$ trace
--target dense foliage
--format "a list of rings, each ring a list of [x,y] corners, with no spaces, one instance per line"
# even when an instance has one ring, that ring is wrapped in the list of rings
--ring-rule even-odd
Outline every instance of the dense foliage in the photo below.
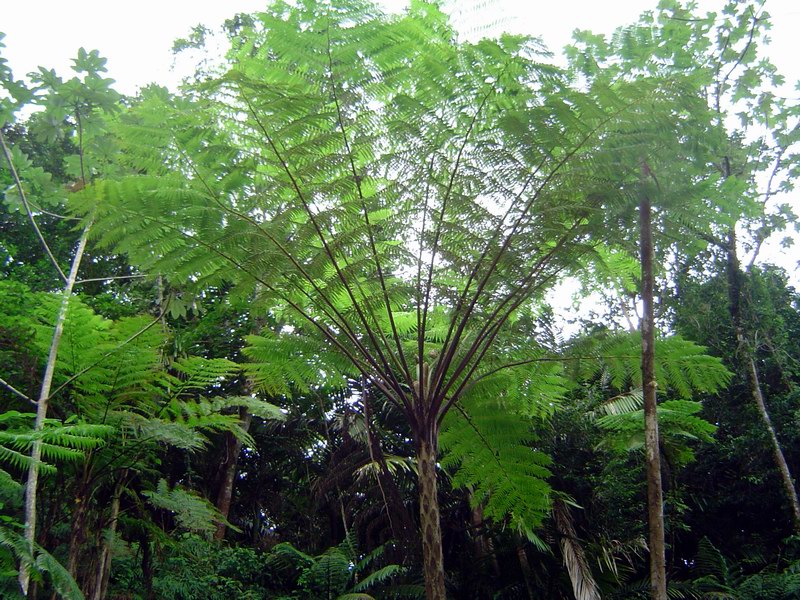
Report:
[[[643,405],[642,338],[634,318],[642,293],[637,206],[644,197],[653,207],[658,332],[654,349],[668,592],[673,598],[800,598],[800,508],[792,474],[800,470],[798,438],[800,299],[785,272],[755,260],[770,235],[789,235],[796,216],[783,201],[798,171],[799,105],[778,95],[779,75],[762,54],[770,19],[762,4],[730,3],[718,14],[701,15],[671,0],[609,38],[579,31],[560,68],[536,40],[516,35],[466,42],[436,4],[414,0],[403,13],[389,16],[367,1],[273,2],[261,13],[233,17],[223,28],[228,53],[203,63],[177,94],[152,85],[132,99],[117,95],[98,51],[79,51],[70,80],[43,68],[26,82],[17,80],[0,57],[0,180],[6,190],[0,220],[0,594],[4,597],[167,599],[224,598],[651,598]],[[566,336],[567,301],[552,298],[563,278],[577,279],[596,312]],[[198,29],[181,46],[204,51],[206,30]]]

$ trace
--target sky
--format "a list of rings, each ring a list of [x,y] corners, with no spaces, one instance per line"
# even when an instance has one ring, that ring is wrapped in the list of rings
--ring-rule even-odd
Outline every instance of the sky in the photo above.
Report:
[[[153,82],[175,88],[180,80],[180,68],[175,70],[171,49],[174,39],[187,36],[193,26],[201,23],[213,29],[238,12],[257,12],[266,6],[268,0],[139,0],[135,2],[114,0],[29,0],[21,2],[2,0],[4,5],[0,14],[0,31],[6,34],[2,51],[17,79],[43,65],[69,77],[69,67],[79,48],[96,49],[107,58],[108,75],[117,81],[115,89],[126,94],[135,94],[138,88]],[[458,27],[471,36],[477,31],[526,33],[541,36],[548,47],[557,54],[570,41],[573,30],[582,28],[609,35],[616,27],[634,23],[641,12],[653,8],[658,0],[556,0],[444,0]],[[772,17],[770,57],[788,81],[782,93],[796,99],[800,93],[794,86],[800,79],[800,0],[766,0],[766,8]],[[761,253],[765,258],[786,268],[794,282],[799,282],[796,251],[784,252],[775,243]],[[698,0],[702,11],[720,11],[725,0]],[[405,0],[381,0],[388,10],[400,10]],[[800,213],[800,202],[796,193],[789,200]]]
[[[4,55],[18,78],[42,65],[67,74],[71,58],[76,56],[78,48],[96,49],[108,59],[109,76],[116,80],[118,92],[130,94],[151,81],[173,86],[180,78],[173,72],[172,41],[185,35],[199,22],[213,28],[238,12],[253,12],[263,9],[267,0],[139,0],[135,2],[114,0],[28,0],[20,3],[5,0],[0,17],[0,32],[6,33]],[[654,7],[656,0],[615,0],[608,2],[587,0],[445,0],[453,9],[458,23],[469,29],[484,27],[540,35],[552,50],[557,51],[570,40],[571,32],[577,28],[610,34],[617,26],[633,23],[642,11]],[[800,80],[800,45],[797,41],[797,33],[800,29],[800,3],[795,0],[767,0],[767,8],[773,18],[771,58],[792,83]],[[723,0],[700,0],[701,8],[719,11]],[[404,0],[383,0],[390,9],[401,7]]]

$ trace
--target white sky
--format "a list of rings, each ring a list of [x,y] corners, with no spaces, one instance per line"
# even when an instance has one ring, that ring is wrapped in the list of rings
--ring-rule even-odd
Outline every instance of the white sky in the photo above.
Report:
[[[116,90],[133,95],[138,88],[151,82],[173,87],[180,79],[173,69],[172,42],[179,37],[185,37],[194,25],[201,23],[213,29],[238,12],[256,12],[267,6],[267,0],[141,0],[136,2],[113,0],[0,0],[3,5],[0,14],[0,31],[6,33],[4,55],[17,78],[43,65],[69,77],[71,60],[82,45],[88,50],[97,49],[108,59],[108,75],[117,81]],[[574,28],[609,34],[617,27],[635,22],[642,11],[653,8],[658,0],[481,0],[444,0],[464,29],[482,26],[495,32],[499,29],[542,36],[545,42],[556,54],[569,42]],[[783,94],[797,98],[800,93],[793,87],[800,79],[800,0],[766,0],[766,7],[772,18],[770,57],[787,79]],[[784,252],[774,244],[762,252],[762,257],[787,269],[793,279],[797,279],[797,251]],[[699,0],[702,11],[720,10],[726,0]],[[386,6],[396,9],[405,5],[404,0],[382,0]],[[799,210],[798,191],[788,199]]]
[[[88,50],[97,49],[108,59],[109,76],[116,79],[119,92],[131,94],[139,87],[153,81],[163,84],[173,84],[177,78],[171,70],[173,60],[170,49],[174,39],[186,36],[192,26],[201,23],[213,28],[238,12],[255,12],[267,5],[266,0],[140,0],[136,2],[113,0],[30,0],[21,2],[3,1],[0,28],[6,35],[3,53],[18,78],[42,65],[67,74],[70,61],[82,45]],[[557,51],[568,42],[572,31],[577,28],[610,34],[617,26],[632,23],[642,11],[654,7],[656,0],[613,0],[606,2],[591,0],[449,0],[449,6],[468,6],[459,22],[492,25],[513,31],[541,35],[552,50]],[[797,33],[800,29],[800,4],[795,0],[766,0],[773,22],[771,57],[790,82],[800,81],[800,46],[797,42]],[[719,10],[724,0],[701,0],[703,9]],[[385,0],[386,5],[402,6],[403,0]]]

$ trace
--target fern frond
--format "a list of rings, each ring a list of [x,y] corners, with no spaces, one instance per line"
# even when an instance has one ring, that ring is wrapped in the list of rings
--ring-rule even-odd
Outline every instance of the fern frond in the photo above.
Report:
[[[223,523],[228,527],[233,527],[211,503],[195,493],[178,488],[169,489],[166,481],[162,479],[158,482],[156,490],[144,491],[142,493],[154,507],[171,512],[174,516],[178,525],[185,530],[209,536],[215,531],[219,523]]]

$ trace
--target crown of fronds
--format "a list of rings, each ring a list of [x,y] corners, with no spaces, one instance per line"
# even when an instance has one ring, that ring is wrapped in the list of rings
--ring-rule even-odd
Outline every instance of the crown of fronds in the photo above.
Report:
[[[430,419],[441,419],[482,360],[494,352],[496,337],[514,312],[562,272],[584,267],[588,256],[601,260],[587,234],[604,230],[604,205],[624,200],[610,171],[619,165],[597,149],[624,117],[661,130],[671,122],[655,107],[678,95],[679,86],[631,85],[624,94],[610,86],[587,93],[570,89],[565,75],[541,61],[535,42],[514,35],[475,43],[460,42],[437,5],[415,1],[403,15],[388,17],[367,1],[274,3],[233,39],[225,72],[200,83],[182,99],[153,88],[119,123],[124,159],[145,175],[117,182],[100,182],[76,196],[76,210],[96,213],[101,241],[125,251],[135,264],[187,286],[236,284],[235,291],[267,302],[272,313],[308,336],[319,337],[412,414],[412,397],[430,396]],[[305,387],[318,372],[319,353],[302,369],[285,361],[253,368],[265,388],[285,394],[285,381]],[[417,364],[431,367],[430,387],[415,387]],[[434,358],[429,353],[436,312],[444,317]],[[630,109],[646,99],[648,110]]]

